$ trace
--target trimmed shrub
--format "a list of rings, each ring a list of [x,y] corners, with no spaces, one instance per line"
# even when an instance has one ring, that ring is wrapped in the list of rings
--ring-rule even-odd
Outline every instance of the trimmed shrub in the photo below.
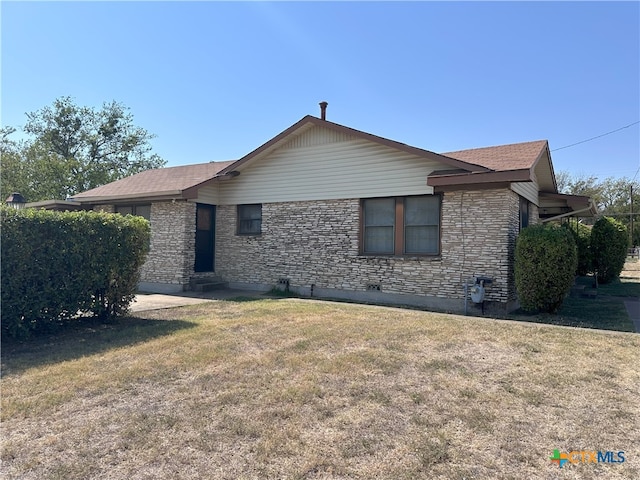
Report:
[[[591,233],[591,248],[593,257],[594,269],[597,275],[598,281],[602,283],[608,283],[615,279],[620,275],[625,263],[628,250],[628,233],[625,225],[615,219],[608,217],[603,217],[596,222],[593,227]]]
[[[144,218],[94,212],[57,212],[30,209],[18,210],[3,207],[1,213],[1,268],[2,332],[10,336],[27,337],[32,331],[52,329],[83,314],[91,314],[103,318],[124,313],[134,297],[139,277],[139,271],[149,249],[150,231],[148,222]]]
[[[565,228],[546,224],[530,226],[522,230],[516,241],[515,260],[515,274],[516,288],[521,305],[524,310],[531,311],[536,310],[553,313],[557,311],[573,285],[577,266],[577,248],[572,234]]]
[[[566,228],[572,233],[577,247],[577,260],[578,258],[576,273],[579,276],[584,276],[593,272],[593,263],[590,244],[591,232],[591,228],[585,225],[580,223],[572,225],[568,223],[563,225]]]

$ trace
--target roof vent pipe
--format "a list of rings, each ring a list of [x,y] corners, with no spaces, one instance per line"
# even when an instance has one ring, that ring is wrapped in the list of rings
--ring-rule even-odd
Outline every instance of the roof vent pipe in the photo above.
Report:
[[[321,118],[322,120],[326,120],[326,109],[328,105],[328,102],[324,101],[323,101],[319,103],[321,111]]]

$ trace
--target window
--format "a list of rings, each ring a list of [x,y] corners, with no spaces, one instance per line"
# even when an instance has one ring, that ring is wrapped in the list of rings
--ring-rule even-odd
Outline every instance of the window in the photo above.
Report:
[[[425,196],[399,197],[363,200],[362,205],[363,212],[362,243],[362,253],[367,254],[398,255],[437,255],[440,250],[440,209],[441,203],[440,196],[429,195]]]
[[[439,253],[439,231],[440,209],[440,197],[409,197],[404,200],[404,253],[411,254],[435,254]]]
[[[115,212],[126,216],[127,214],[141,216],[146,219],[150,220],[151,205],[117,205]]]
[[[238,221],[237,232],[240,235],[257,235],[261,234],[262,214],[262,204],[249,204],[247,205],[238,205],[237,208]]]
[[[527,227],[529,224],[529,207],[530,209],[529,201],[522,197],[520,197],[519,211],[520,225],[520,230]]]
[[[394,246],[395,234],[395,198],[388,199],[373,199],[364,201],[364,253],[370,253],[393,254],[395,250]]]

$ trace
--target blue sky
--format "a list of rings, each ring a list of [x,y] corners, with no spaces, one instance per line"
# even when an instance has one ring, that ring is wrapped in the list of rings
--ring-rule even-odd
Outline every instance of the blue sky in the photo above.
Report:
[[[174,165],[240,158],[308,114],[319,116],[318,102],[328,100],[327,120],[436,152],[441,152],[548,138],[556,171],[633,178],[640,166],[640,128],[638,124],[581,145],[554,150],[640,121],[640,2],[234,2],[1,2],[2,64],[1,101],[2,125],[22,126],[26,115],[68,94],[80,105],[99,107],[112,99],[129,106],[136,124],[155,134],[154,151]]]

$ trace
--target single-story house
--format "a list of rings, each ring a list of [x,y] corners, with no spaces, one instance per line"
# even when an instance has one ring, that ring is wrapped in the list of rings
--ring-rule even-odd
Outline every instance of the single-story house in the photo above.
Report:
[[[596,210],[588,197],[561,195],[557,190],[548,142],[544,140],[438,154],[327,121],[323,107],[321,118],[308,115],[239,160],[163,168],[144,172],[76,195],[71,200],[84,208],[141,215],[150,220],[152,232],[151,251],[142,272],[140,290],[167,293],[188,290],[196,278],[214,277],[234,288],[266,291],[279,286],[306,295],[419,306],[461,313],[465,308],[467,286],[479,277],[485,279],[487,305],[504,312],[518,306],[514,281],[514,246],[519,230],[529,224],[570,215],[591,216]]]

